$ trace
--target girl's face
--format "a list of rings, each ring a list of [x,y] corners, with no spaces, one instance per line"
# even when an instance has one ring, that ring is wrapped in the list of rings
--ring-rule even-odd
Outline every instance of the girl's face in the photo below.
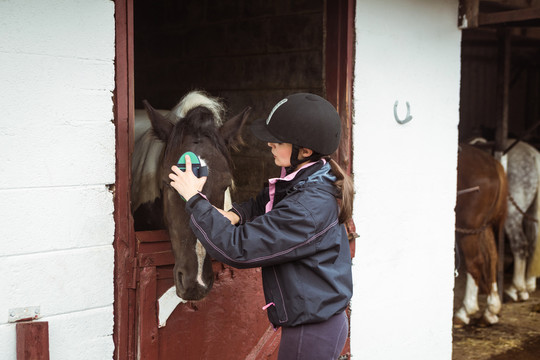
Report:
[[[268,145],[271,149],[274,159],[276,165],[282,167],[287,167],[291,166],[290,159],[292,151],[292,144],[288,143],[268,143]]]

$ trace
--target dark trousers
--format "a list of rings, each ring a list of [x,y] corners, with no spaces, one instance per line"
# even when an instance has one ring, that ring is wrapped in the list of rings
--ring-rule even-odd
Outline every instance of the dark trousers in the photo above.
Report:
[[[345,344],[348,334],[348,322],[345,311],[321,323],[308,324],[292,327],[283,327],[281,337],[278,360],[334,360],[338,358]]]

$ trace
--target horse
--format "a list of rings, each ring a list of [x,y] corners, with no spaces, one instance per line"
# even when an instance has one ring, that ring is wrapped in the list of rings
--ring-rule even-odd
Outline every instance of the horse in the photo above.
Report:
[[[488,324],[494,324],[498,322],[498,314],[501,309],[501,300],[499,296],[497,282],[497,251],[495,235],[502,239],[507,209],[507,185],[506,176],[502,165],[489,154],[468,144],[461,144],[458,156],[458,174],[457,185],[458,193],[455,210],[456,216],[456,244],[463,254],[467,273],[466,289],[462,305],[455,313],[455,324],[469,324],[471,315],[479,311],[478,298],[478,293],[487,294],[487,305],[483,315],[483,320]]]
[[[540,153],[532,146],[522,141],[509,140],[506,145],[509,149],[506,156],[508,185],[508,214],[505,226],[505,232],[509,241],[514,260],[514,267],[512,283],[504,292],[513,301],[524,301],[529,299],[529,292],[536,291],[536,279],[540,274],[540,248],[537,244],[540,235],[538,223],[540,216]]]
[[[181,197],[170,185],[169,174],[181,155],[188,151],[195,153],[208,168],[208,178],[202,191],[213,205],[220,208],[227,206],[226,210],[230,209],[230,189],[232,185],[232,162],[230,151],[243,144],[241,132],[252,109],[248,107],[227,121],[223,122],[224,106],[220,100],[200,91],[189,92],[168,114],[154,109],[148,101],[143,101],[148,119],[136,118],[135,129],[135,142],[132,160],[132,185],[131,189],[132,211],[136,230],[167,228],[175,260],[173,275],[176,293],[179,298],[193,301],[203,299],[212,288],[214,277],[210,257],[189,228],[189,216],[185,209],[185,202]]]

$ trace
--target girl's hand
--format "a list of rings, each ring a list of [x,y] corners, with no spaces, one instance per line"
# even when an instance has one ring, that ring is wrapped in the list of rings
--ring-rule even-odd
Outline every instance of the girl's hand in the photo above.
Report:
[[[170,184],[186,201],[186,202],[200,191],[201,191],[207,179],[207,177],[198,178],[193,174],[191,160],[189,156],[185,156],[186,162],[186,170],[185,172],[181,170],[175,165],[171,167],[172,173],[169,174],[169,178],[172,180]]]

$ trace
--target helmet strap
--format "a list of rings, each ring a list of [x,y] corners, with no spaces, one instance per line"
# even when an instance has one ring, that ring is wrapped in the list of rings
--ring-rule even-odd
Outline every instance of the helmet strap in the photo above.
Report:
[[[299,164],[308,161],[315,161],[319,160],[322,156],[322,155],[316,152],[313,152],[309,157],[301,159],[302,160],[298,159],[298,157],[301,147],[293,144],[292,146],[292,150],[290,160],[290,166],[286,168],[286,172],[287,174],[292,173],[296,169]]]
[[[286,168],[286,173],[288,174],[293,172],[296,168],[302,161],[298,159],[299,152],[300,148],[299,146],[293,144],[292,146],[292,150],[290,158],[290,166]]]

